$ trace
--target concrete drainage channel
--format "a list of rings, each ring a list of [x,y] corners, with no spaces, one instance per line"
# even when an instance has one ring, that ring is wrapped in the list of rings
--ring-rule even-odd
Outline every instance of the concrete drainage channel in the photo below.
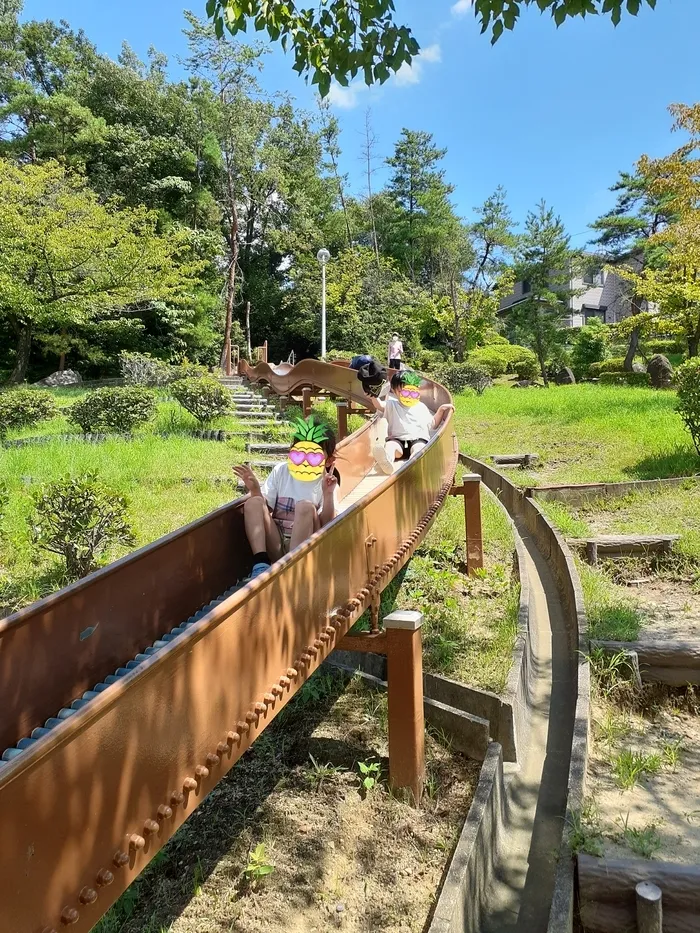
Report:
[[[516,564],[521,586],[518,630],[509,679],[502,697],[429,674],[424,677],[426,720],[441,725],[452,737],[456,748],[484,762],[472,805],[446,874],[428,933],[545,933],[569,933],[574,927],[574,866],[562,833],[568,812],[581,806],[588,742],[589,700],[589,670],[584,656],[586,624],[581,591],[573,560],[562,538],[531,499],[525,499],[513,484],[490,466],[461,455],[461,461],[480,476],[511,517],[516,545]],[[334,652],[332,662],[380,682],[385,680],[384,660],[372,655]]]

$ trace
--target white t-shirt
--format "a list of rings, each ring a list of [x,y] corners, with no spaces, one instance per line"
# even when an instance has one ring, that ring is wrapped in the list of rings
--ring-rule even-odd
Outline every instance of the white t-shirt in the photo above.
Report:
[[[423,402],[419,402],[411,407],[404,406],[394,395],[387,397],[385,412],[388,424],[387,438],[395,438],[399,440],[429,440],[434,416]]]
[[[281,526],[285,535],[291,535],[295,514],[295,502],[300,501],[311,501],[320,512],[323,504],[323,474],[315,482],[296,480],[291,475],[286,462],[282,462],[274,467],[261,486],[261,491],[271,510],[273,519]],[[334,493],[334,503],[336,511],[338,507],[336,486]]]
[[[389,349],[388,356],[389,359],[400,359],[403,352],[403,348],[402,341],[399,340],[395,341],[391,341],[389,345]]]

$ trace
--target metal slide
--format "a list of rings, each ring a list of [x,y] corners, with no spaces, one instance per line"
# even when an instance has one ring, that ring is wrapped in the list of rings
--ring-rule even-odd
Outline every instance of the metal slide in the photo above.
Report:
[[[0,928],[3,933],[55,933],[65,927],[87,933],[299,688],[410,557],[449,493],[458,456],[451,416],[422,451],[390,477],[375,476],[371,452],[385,422],[376,417],[338,445],[342,511],[335,520],[253,582],[245,583],[251,557],[244,531],[240,498],[0,622],[0,824]],[[348,367],[307,361],[273,368],[262,362],[247,372],[252,381],[266,382],[275,393],[288,395],[310,386],[339,398],[364,403],[360,382]],[[422,397],[432,410],[451,398],[442,386],[426,382]]]

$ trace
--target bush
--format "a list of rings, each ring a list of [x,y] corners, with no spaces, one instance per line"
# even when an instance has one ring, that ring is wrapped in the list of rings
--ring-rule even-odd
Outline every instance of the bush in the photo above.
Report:
[[[592,377],[596,377],[606,373],[619,373],[624,371],[624,367],[625,357],[614,357],[607,360],[589,364],[589,373]]]
[[[0,393],[0,434],[4,434],[7,429],[32,426],[40,422],[54,417],[57,413],[55,402],[49,393],[30,389],[15,389]]]
[[[126,501],[103,486],[93,472],[76,479],[69,478],[43,486],[34,496],[35,512],[29,519],[34,543],[43,549],[63,557],[67,576],[72,581],[82,578],[97,567],[99,558],[109,546],[118,544],[132,546],[135,542],[128,518]]]
[[[606,372],[601,374],[600,379],[600,385],[607,385],[650,386],[651,382],[650,375],[645,372],[640,373],[634,372],[624,372]]]
[[[677,408],[691,435],[696,450],[700,456],[700,358],[694,358],[684,363],[676,370],[674,378],[678,394]]]
[[[495,343],[471,351],[468,358],[469,363],[485,366],[493,379],[508,372],[518,372],[519,378],[533,378],[539,371],[535,354],[529,349],[519,345],[515,345],[507,343]],[[533,375],[520,375],[520,372],[530,373]]]
[[[461,363],[450,363],[437,368],[432,374],[437,382],[454,394],[462,392],[467,388],[471,388],[480,396],[486,389],[493,383],[488,368],[482,364],[469,362]]]
[[[154,415],[156,407],[155,398],[146,388],[134,387],[103,388],[92,391],[69,408],[68,413],[69,419],[80,427],[84,433],[101,430],[108,432],[128,433],[136,427],[145,423]]]
[[[150,387],[157,387],[166,385],[171,380],[171,367],[159,360],[153,358],[147,354],[123,352],[120,355],[120,363],[121,371],[127,385],[134,385]]]
[[[589,374],[591,365],[604,361],[608,351],[609,339],[609,329],[600,321],[595,319],[581,328],[575,333],[571,355],[571,367],[576,377],[580,378]]]
[[[189,377],[178,380],[172,386],[172,393],[179,403],[202,424],[210,423],[214,418],[225,414],[231,409],[231,396],[229,390],[212,378],[204,376],[200,377]]]
[[[416,369],[421,372],[428,373],[432,373],[438,368],[443,366],[447,360],[444,352],[438,350],[422,349],[416,354],[415,361]]]
[[[681,338],[656,338],[642,341],[643,348],[645,353],[648,357],[658,354],[666,355],[684,353],[687,348],[686,342]]]
[[[186,361],[177,366],[172,366],[168,367],[169,373],[169,382],[173,382],[185,379],[194,378],[199,378],[208,377],[209,373],[206,367],[201,365],[195,364]]]
[[[353,354],[348,351],[345,351],[332,349],[327,351],[326,358],[327,362],[340,361],[344,361],[349,360],[356,354]]]
[[[510,343],[508,339],[499,333],[493,332],[488,332],[484,337],[484,344],[488,346],[495,345],[509,345]]]

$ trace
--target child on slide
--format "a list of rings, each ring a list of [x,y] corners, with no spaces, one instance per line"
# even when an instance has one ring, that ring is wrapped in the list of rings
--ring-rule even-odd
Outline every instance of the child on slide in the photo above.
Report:
[[[420,377],[416,372],[402,371],[393,375],[390,382],[391,389],[386,401],[376,398],[372,398],[372,403],[377,410],[385,414],[388,424],[387,439],[385,445],[376,445],[373,452],[377,467],[381,471],[387,474],[392,473],[395,461],[412,457],[428,443],[431,431],[435,430],[454,407],[450,404],[441,404],[434,416],[420,398]]]
[[[334,519],[337,509],[338,472],[334,469],[336,440],[333,432],[327,425],[314,422],[311,415],[308,419],[297,419],[287,460],[275,466],[262,485],[248,465],[236,466],[232,470],[243,482],[250,495],[244,506],[244,516],[246,535],[253,554],[252,580],[269,569],[272,563],[299,545],[312,534]]]

